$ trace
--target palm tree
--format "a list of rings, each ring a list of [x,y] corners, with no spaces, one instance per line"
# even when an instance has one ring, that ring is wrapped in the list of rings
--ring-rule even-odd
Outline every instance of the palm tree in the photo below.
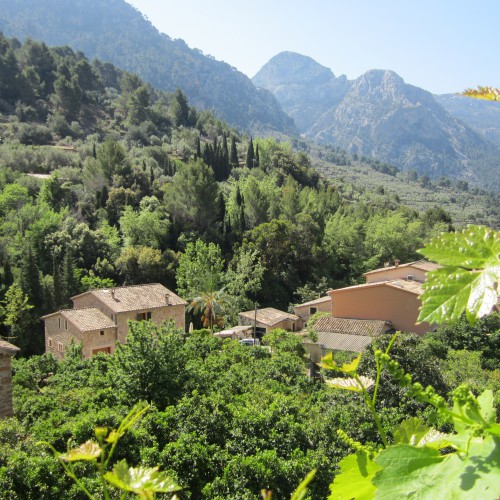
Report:
[[[215,291],[211,290],[201,292],[199,296],[192,299],[188,307],[188,311],[192,311],[196,314],[201,314],[202,323],[205,328],[209,327],[212,334],[214,326],[222,327],[224,323],[224,317],[225,307],[227,306],[228,296],[224,288]]]

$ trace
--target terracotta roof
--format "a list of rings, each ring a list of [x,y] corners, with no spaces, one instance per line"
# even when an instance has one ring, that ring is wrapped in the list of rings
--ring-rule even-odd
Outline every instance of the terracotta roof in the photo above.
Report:
[[[4,340],[0,339],[0,353],[11,355],[13,355],[20,351],[20,348]]]
[[[358,289],[381,286],[390,286],[394,288],[401,289],[408,292],[420,295],[423,291],[421,283],[416,281],[409,281],[400,279],[398,280],[392,280],[382,281],[357,285],[352,286],[329,291],[328,294],[336,293]]]
[[[323,332],[354,335],[367,336],[371,337],[383,334],[392,328],[390,321],[342,318],[330,317],[322,317],[315,323],[314,328],[318,333]]]
[[[81,332],[89,331],[93,331],[116,327],[114,322],[97,308],[91,307],[92,308],[70,309],[61,310],[51,314],[42,317],[42,320],[59,314],[76,326]]]
[[[416,281],[398,280],[390,280],[392,281],[382,282],[382,283],[395,288],[400,288],[415,294],[420,295],[423,291],[422,284]]]
[[[167,305],[166,297],[168,293],[168,305],[186,305],[187,302],[171,291],[162,285],[157,283],[152,284],[128,286],[105,289],[92,290],[71,298],[73,299],[88,294],[92,294],[112,310],[118,313],[120,312],[159,308]]]
[[[361,335],[353,335],[331,332],[318,332],[318,342],[323,348],[340,351],[359,352],[363,352],[372,342],[372,337]]]
[[[392,329],[391,323],[379,320],[368,320],[330,317],[323,317],[318,320],[314,327],[318,335],[318,339],[315,343],[320,345],[327,349],[355,352],[363,352],[371,343],[373,338],[383,334]],[[305,340],[306,343],[312,343],[308,340]]]
[[[257,322],[272,326],[284,320],[298,321],[300,319],[298,316],[272,308],[266,308],[262,309],[257,309]],[[254,320],[255,316],[255,310],[250,310],[252,311],[240,312],[239,315],[249,319]]]
[[[420,270],[427,271],[431,271],[440,268],[441,266],[437,264],[422,259],[417,261],[412,262],[403,264],[399,264],[398,266],[392,266],[380,268],[364,273],[363,276],[369,275],[374,273],[378,273],[390,270],[408,267],[412,267]]]
[[[327,295],[307,302],[306,303],[298,304],[294,307],[310,306],[326,302],[330,302],[331,301],[331,297]]]

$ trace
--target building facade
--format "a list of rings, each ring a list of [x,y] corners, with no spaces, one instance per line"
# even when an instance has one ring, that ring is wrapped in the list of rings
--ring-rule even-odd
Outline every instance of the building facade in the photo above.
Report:
[[[84,357],[88,357],[99,352],[113,353],[118,342],[125,344],[128,332],[128,321],[149,320],[158,325],[164,322],[173,321],[176,327],[185,331],[185,310],[186,302],[161,284],[147,284],[94,290],[72,297],[74,308],[60,311],[44,316],[46,351],[51,353],[58,358],[62,358],[72,342],[81,343]]]

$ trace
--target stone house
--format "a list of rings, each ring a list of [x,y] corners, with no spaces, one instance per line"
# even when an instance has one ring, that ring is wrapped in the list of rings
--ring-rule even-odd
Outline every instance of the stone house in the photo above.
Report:
[[[261,309],[253,310],[239,313],[238,318],[238,322],[240,326],[256,326],[256,336],[261,339],[264,334],[278,328],[295,332],[301,330],[303,326],[303,321],[299,316],[285,312],[272,308],[265,308]]]
[[[11,358],[21,349],[5,341],[0,339],[0,418],[5,418],[13,415],[12,394],[12,381]]]
[[[426,273],[440,266],[422,260],[406,264],[400,265],[396,262],[394,266],[379,269],[365,273],[366,284],[359,285],[328,291],[332,301],[331,313],[334,318],[344,318],[387,321],[391,322],[394,328],[402,331],[423,334],[431,330],[433,326],[427,323],[417,323],[421,302],[419,297],[423,291],[422,284],[426,279]]]
[[[308,322],[309,317],[318,312],[326,312],[331,313],[331,297],[328,295],[301,304],[294,306],[294,312],[297,316],[301,317],[304,323]]]
[[[46,352],[50,352],[59,359],[63,357],[72,340],[82,344],[84,358],[100,352],[113,353],[118,342],[125,343],[128,332],[128,320],[150,320],[159,325],[163,322],[172,320],[177,328],[185,330],[185,310],[186,302],[161,284],[148,284],[93,290],[85,292],[71,298],[74,308],[60,311],[44,316]]]

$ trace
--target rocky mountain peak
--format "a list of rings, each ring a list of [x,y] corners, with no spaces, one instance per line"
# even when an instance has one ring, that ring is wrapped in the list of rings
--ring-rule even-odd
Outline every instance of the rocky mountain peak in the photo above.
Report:
[[[255,85],[267,88],[283,85],[314,85],[323,84],[336,78],[331,69],[321,65],[311,58],[297,53],[287,51],[279,53],[275,56],[267,63],[263,67],[252,79]]]

